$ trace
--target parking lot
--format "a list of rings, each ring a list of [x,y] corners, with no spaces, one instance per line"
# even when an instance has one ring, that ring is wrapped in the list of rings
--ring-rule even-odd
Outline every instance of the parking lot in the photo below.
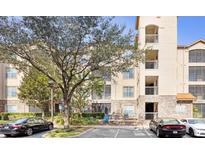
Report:
[[[73,137],[75,138],[157,138],[156,134],[148,129],[149,128],[130,126],[98,126],[91,128],[84,132],[80,135],[78,136]],[[36,133],[30,136],[23,136],[11,137],[14,138],[43,138],[43,135],[47,133],[49,131],[46,131],[42,132]],[[187,134],[183,137],[186,138],[192,138]],[[5,136],[1,134],[0,133],[0,138],[5,138]]]
[[[14,137],[8,137],[11,138],[43,138],[43,135],[47,133],[49,131],[44,131],[42,132],[32,134],[34,135],[28,136],[23,135]],[[0,138],[7,138],[2,134],[0,134]]]
[[[157,138],[156,134],[148,129],[149,128],[137,127],[124,126],[122,127],[96,127],[91,129],[84,133],[79,136],[76,137],[78,138]],[[185,135],[184,138],[192,138],[188,135]]]

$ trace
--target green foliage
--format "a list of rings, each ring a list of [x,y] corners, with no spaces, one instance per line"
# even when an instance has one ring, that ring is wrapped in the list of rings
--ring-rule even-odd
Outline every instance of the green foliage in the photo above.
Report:
[[[79,117],[88,118],[92,118],[90,117],[98,119],[103,119],[104,115],[104,113],[100,112],[85,112],[81,113],[72,113],[71,118],[81,118]]]
[[[101,79],[94,79],[94,80],[87,83],[88,82],[82,83],[80,87],[77,87],[72,97],[72,108],[73,110],[77,110],[77,112],[83,112],[83,110],[86,106],[88,103],[88,98],[91,96],[92,92],[95,92],[96,95],[99,96],[102,94],[104,85],[104,81]]]
[[[64,120],[62,116],[59,115],[54,117],[54,122],[55,124],[63,126],[64,124]]]
[[[71,128],[67,129],[58,129],[50,131],[44,136],[49,138],[52,137],[60,138],[58,137],[67,137],[79,135],[81,133],[87,129],[85,128]]]
[[[0,120],[9,120],[16,119],[24,117],[41,117],[42,115],[42,113],[30,113],[32,112],[26,113],[15,113],[3,112],[1,113],[0,114]]]
[[[18,90],[19,90],[18,97],[25,103],[29,105],[37,106],[45,112],[50,102],[49,100],[50,96],[50,89],[48,82],[48,77],[46,76],[42,73],[34,68],[31,68],[29,72],[29,73],[24,76],[20,86]],[[56,89],[54,95],[54,99],[56,99],[56,100],[60,97],[60,93],[58,89]]]
[[[86,16],[87,17],[81,16],[48,17],[42,16],[25,16],[20,18],[12,17],[0,17],[0,61],[12,64],[22,71],[28,73],[29,69],[33,67],[54,82],[61,90],[64,100],[66,117],[68,123],[70,111],[70,107],[72,108],[71,100],[74,93],[83,83],[88,83],[96,79],[102,78],[102,75],[111,69],[112,75],[116,75],[123,70],[131,66],[136,66],[143,56],[144,50],[137,50],[134,46],[134,36],[132,32],[124,32],[125,27],[113,23],[111,17]]]
[[[96,119],[92,117],[88,118],[81,117],[81,118],[72,119],[71,122],[72,125],[90,125],[99,124],[99,121]]]

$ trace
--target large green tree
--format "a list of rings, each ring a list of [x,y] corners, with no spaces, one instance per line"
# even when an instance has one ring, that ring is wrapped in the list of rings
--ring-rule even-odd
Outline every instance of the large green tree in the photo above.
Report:
[[[34,68],[33,68],[27,73],[29,74],[25,74],[21,82],[21,84],[19,88],[18,87],[19,92],[18,93],[18,97],[25,103],[29,105],[35,106],[41,109],[44,114],[47,110],[49,106],[50,100],[50,89],[48,81],[49,80],[47,76],[46,76],[42,73]],[[61,98],[61,94],[59,90],[60,89],[54,89],[55,93],[54,98],[54,102],[59,100]]]
[[[100,96],[101,96],[103,91],[104,85],[105,84],[103,80],[101,79],[95,79],[92,81],[83,83],[81,86],[77,87],[75,91],[71,100],[72,104],[72,108],[75,109],[80,113],[84,110],[87,105],[89,105],[89,98],[91,98],[93,93],[95,93],[95,95]]]
[[[137,65],[138,61],[142,59],[142,53],[145,51],[137,50],[134,46],[134,35],[130,32],[127,33],[123,30],[126,28],[113,23],[112,18],[108,17],[86,16],[88,17],[79,16],[71,17],[42,17],[0,17],[0,55],[2,61],[14,64],[24,71],[27,71],[29,67],[34,67],[45,75],[57,85],[61,89],[65,106],[64,107],[64,111],[65,127],[69,127],[69,120],[71,105],[71,100],[75,90],[85,82],[100,77],[94,72],[103,73],[111,70],[113,76],[114,75],[128,67]],[[79,74],[82,78],[76,78]]]

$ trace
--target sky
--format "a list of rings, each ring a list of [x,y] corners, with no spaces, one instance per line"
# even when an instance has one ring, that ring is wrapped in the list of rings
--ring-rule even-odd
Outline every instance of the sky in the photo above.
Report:
[[[177,36],[178,44],[180,45],[184,45],[189,44],[198,39],[205,39],[205,16],[185,16],[187,17],[182,16],[178,16],[177,27]],[[128,29],[132,29],[134,31],[135,31],[135,27],[136,17],[134,16],[118,16],[114,18],[114,20],[115,22],[120,24],[121,25],[126,25],[126,32]]]

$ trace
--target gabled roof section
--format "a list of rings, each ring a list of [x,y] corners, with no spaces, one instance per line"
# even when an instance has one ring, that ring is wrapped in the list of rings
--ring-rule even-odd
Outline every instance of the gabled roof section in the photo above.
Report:
[[[192,44],[184,45],[178,45],[177,48],[180,49],[185,49],[190,47],[196,44],[201,43],[205,44],[205,40],[204,39],[200,39],[198,40],[197,40],[191,43]]]

